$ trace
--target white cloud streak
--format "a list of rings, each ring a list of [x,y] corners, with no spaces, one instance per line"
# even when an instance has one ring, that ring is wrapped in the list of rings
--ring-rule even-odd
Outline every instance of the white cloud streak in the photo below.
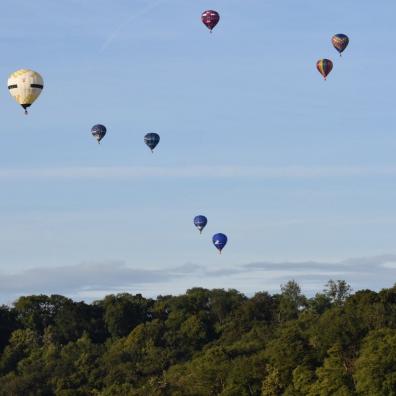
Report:
[[[5,169],[0,169],[0,181],[7,181],[32,180],[32,181],[64,179],[79,180],[137,180],[146,178],[175,179],[198,178],[208,179],[248,178],[259,179],[313,179],[382,176],[396,176],[396,167],[370,167],[352,166],[348,167],[332,166],[284,166],[274,167],[229,165],[213,166],[205,166],[193,165],[176,167],[162,166],[114,166],[102,167],[86,166],[28,169],[19,168]]]

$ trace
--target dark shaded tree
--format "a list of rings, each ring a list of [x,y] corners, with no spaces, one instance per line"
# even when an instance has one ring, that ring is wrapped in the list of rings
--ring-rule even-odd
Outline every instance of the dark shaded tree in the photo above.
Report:
[[[152,396],[246,396],[279,395],[286,396],[367,395],[396,396],[396,287],[377,292],[362,290],[353,294],[345,281],[329,282],[324,292],[306,299],[296,281],[291,281],[281,287],[281,293],[272,295],[262,291],[249,298],[234,290],[194,288],[179,296],[161,296],[154,300],[127,293],[109,296],[92,304],[76,301],[57,295],[20,297],[13,307],[0,307],[0,396],[26,395],[65,396],[102,396],[107,395]]]

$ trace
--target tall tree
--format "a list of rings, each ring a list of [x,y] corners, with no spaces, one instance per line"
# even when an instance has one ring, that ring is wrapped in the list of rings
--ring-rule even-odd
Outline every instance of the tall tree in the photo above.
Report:
[[[301,293],[301,288],[297,282],[292,280],[281,286],[281,293],[279,307],[279,317],[281,321],[285,321],[295,319],[297,318],[299,313],[307,304],[307,300],[305,296]]]
[[[328,296],[331,302],[340,305],[344,303],[346,299],[350,296],[352,289],[350,285],[344,280],[339,280],[335,281],[333,280],[329,280],[324,290],[324,294]]]

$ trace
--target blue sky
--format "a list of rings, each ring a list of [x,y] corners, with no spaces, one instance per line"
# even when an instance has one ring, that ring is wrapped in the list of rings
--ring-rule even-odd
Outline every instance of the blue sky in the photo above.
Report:
[[[148,295],[182,292],[192,286],[235,288],[247,293],[264,289],[272,291],[294,276],[306,291],[319,290],[328,278],[346,279],[356,289],[362,287],[380,288],[393,285],[396,218],[396,149],[394,94],[396,86],[393,73],[396,3],[384,0],[379,7],[374,1],[346,2],[235,0],[192,1],[188,0],[119,0],[111,2],[102,0],[35,1],[3,0],[0,48],[4,55],[0,68],[5,87],[0,92],[0,224],[0,302],[8,302],[20,294],[57,292],[88,300],[116,291],[142,292]],[[8,75],[20,67],[40,71],[46,87],[26,118],[5,88]],[[204,9],[218,9],[222,19],[211,36],[199,19]],[[331,35],[342,32],[350,35],[351,43],[341,60],[330,43]],[[334,68],[326,83],[315,69],[316,60],[326,57],[334,60]],[[143,143],[143,135],[151,130],[161,134],[161,142],[153,156]],[[229,235],[229,243],[220,257],[211,244],[211,236],[219,231]],[[99,147],[90,135],[90,128],[98,122],[107,125],[108,133]],[[206,214],[210,222],[201,237],[191,224],[195,214]],[[363,263],[367,277],[349,263],[358,259]]]

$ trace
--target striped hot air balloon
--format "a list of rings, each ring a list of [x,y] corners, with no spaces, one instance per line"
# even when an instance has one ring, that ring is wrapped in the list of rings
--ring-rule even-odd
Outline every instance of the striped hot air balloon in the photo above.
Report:
[[[321,73],[325,80],[333,68],[333,63],[331,60],[327,59],[322,59],[317,62],[316,66],[319,72]]]
[[[27,114],[27,108],[31,106],[41,93],[44,85],[43,80],[40,74],[34,71],[27,69],[21,69],[11,74],[8,80],[8,88],[10,93],[14,98],[25,110],[25,114]]]

